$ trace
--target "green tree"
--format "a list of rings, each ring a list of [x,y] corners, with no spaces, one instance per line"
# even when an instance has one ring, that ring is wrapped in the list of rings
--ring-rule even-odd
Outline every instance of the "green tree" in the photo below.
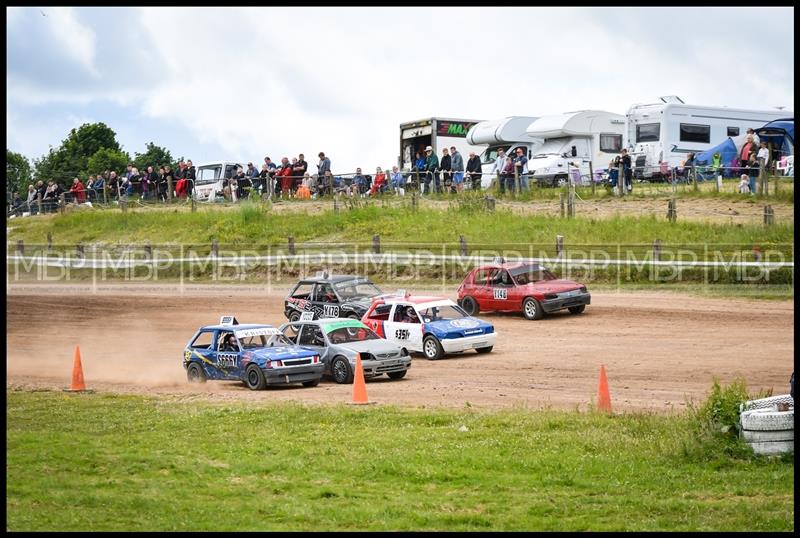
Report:
[[[88,170],[88,174],[93,174],[101,173],[107,170],[111,171],[115,171],[119,174],[124,171],[129,160],[128,154],[119,150],[107,148],[101,148],[94,153],[88,160],[87,164]]]
[[[73,128],[57,149],[51,148],[47,154],[34,161],[37,179],[48,180],[52,178],[64,186],[71,184],[73,178],[77,176],[84,176],[91,172],[88,165],[89,159],[99,150],[105,148],[121,152],[121,147],[116,139],[116,133],[103,123],[99,123],[83,124],[78,129]]]
[[[136,152],[132,162],[140,172],[146,170],[147,166],[153,166],[155,171],[160,166],[168,164],[174,168],[176,163],[173,159],[169,150],[156,145],[152,142],[146,143],[146,151],[143,153]]]
[[[27,185],[31,183],[32,177],[32,171],[31,164],[25,156],[7,149],[7,174],[6,179],[7,193],[19,192],[23,199],[26,195],[27,189]]]

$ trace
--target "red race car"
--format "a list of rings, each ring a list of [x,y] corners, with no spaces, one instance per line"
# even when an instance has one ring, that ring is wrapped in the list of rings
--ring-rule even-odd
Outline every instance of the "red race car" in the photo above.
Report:
[[[567,308],[573,314],[581,314],[590,303],[591,297],[585,286],[573,281],[558,279],[548,270],[535,263],[509,263],[499,262],[475,268],[465,277],[458,289],[458,304],[471,316],[477,315],[480,311],[521,311],[528,320],[539,320],[546,314]]]

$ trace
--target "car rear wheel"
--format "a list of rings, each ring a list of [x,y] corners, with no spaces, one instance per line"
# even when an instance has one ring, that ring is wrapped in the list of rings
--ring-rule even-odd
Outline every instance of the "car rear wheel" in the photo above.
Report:
[[[335,382],[339,384],[348,384],[353,382],[353,376],[354,378],[353,370],[349,362],[345,357],[337,356],[334,359],[331,365],[332,376]]]
[[[489,347],[477,348],[476,351],[479,355],[480,354],[490,353],[492,351],[493,347],[494,346],[487,346]]]
[[[428,360],[434,360],[441,359],[444,354],[443,349],[440,343],[437,338],[431,335],[429,335],[424,338],[423,343],[423,352],[425,356]]]
[[[461,305],[464,310],[468,315],[473,316],[479,313],[478,305],[475,299],[470,296],[466,296],[462,301]]]
[[[585,310],[585,305],[578,305],[580,306],[569,307],[568,309],[570,313],[575,315],[580,314]]]
[[[531,297],[524,299],[522,311],[526,319],[531,320],[540,320],[543,316],[543,311],[539,301]]]
[[[319,379],[315,379],[315,380],[306,381],[301,384],[305,387],[315,387],[319,385],[320,381]]]
[[[359,320],[361,319],[357,314],[353,313],[346,316],[350,319]]]
[[[187,368],[187,376],[188,382],[193,383],[205,383],[207,379],[205,373],[200,365],[195,362],[191,362]]]
[[[387,373],[388,377],[393,380],[402,379],[407,374],[407,370],[403,370],[401,371],[391,372]]]
[[[263,390],[266,386],[266,380],[262,371],[257,365],[251,363],[246,370],[245,375],[245,385],[251,390]]]

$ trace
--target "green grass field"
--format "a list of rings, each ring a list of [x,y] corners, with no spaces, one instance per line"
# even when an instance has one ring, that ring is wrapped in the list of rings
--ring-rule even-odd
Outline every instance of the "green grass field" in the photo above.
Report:
[[[303,530],[537,530],[792,531],[794,516],[793,456],[771,459],[714,454],[702,457],[684,449],[692,428],[688,416],[629,414],[610,417],[591,413],[516,410],[500,412],[404,409],[387,406],[350,407],[268,403],[258,404],[219,404],[186,397],[144,397],[7,390],[7,530],[139,530],[143,531],[228,530],[298,531]]]
[[[319,213],[275,213],[255,203],[244,203],[236,209],[202,208],[195,213],[144,209],[137,211],[101,210],[14,220],[9,240],[44,245],[50,232],[54,244],[136,244],[209,245],[215,238],[220,244],[254,246],[285,245],[290,234],[299,243],[308,241],[326,245],[341,243],[371,244],[373,234],[380,234],[382,242],[421,245],[457,245],[462,234],[473,248],[502,246],[547,245],[551,249],[557,235],[565,236],[565,245],[652,245],[654,239],[661,239],[666,248],[690,244],[710,244],[769,245],[793,242],[793,223],[777,223],[769,228],[759,224],[736,224],[681,221],[670,223],[663,217],[617,215],[610,218],[598,219],[582,216],[567,220],[546,215],[519,216],[507,209],[488,213],[469,201],[463,200],[446,210],[423,208],[413,212],[406,206],[383,206],[375,204],[335,213],[330,209]]]

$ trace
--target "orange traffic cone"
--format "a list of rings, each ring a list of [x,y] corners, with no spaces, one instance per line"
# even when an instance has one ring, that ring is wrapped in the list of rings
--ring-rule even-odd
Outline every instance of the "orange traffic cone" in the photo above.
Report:
[[[365,381],[361,361],[360,352],[357,356],[354,375],[352,399],[352,404],[360,405],[372,403],[368,401]]]
[[[74,356],[74,360],[71,384],[70,388],[63,390],[70,392],[82,392],[87,391],[84,380],[79,346],[76,345]]]
[[[612,413],[611,401],[606,373],[603,365],[601,363],[600,374],[597,402],[597,409],[608,413]]]

